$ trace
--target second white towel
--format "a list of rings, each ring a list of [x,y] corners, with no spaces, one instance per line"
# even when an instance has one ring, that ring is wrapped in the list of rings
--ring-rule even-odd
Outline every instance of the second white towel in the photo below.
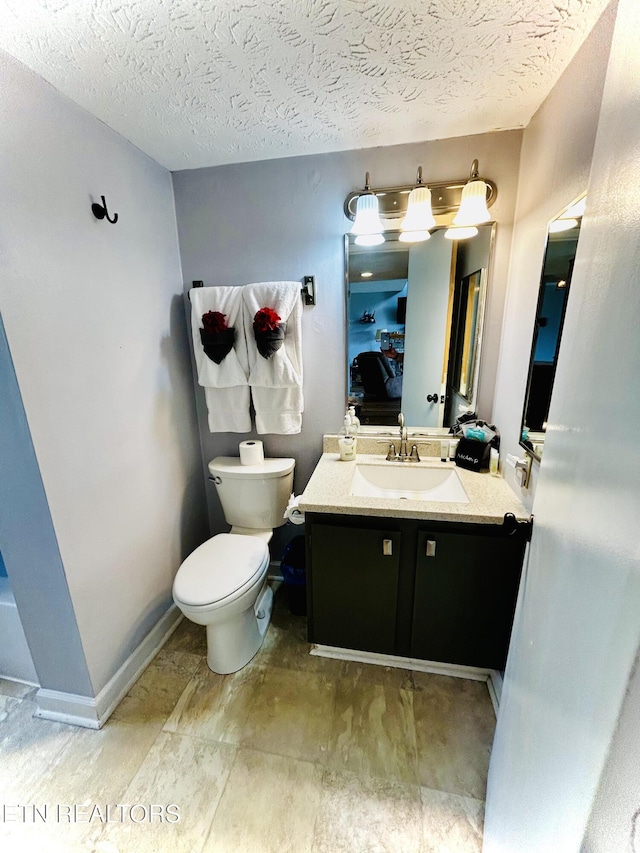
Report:
[[[244,320],[249,364],[249,381],[256,417],[256,427],[258,434],[296,434],[301,431],[304,403],[301,341],[302,307],[300,282],[265,282],[250,284],[243,287]],[[278,319],[277,325],[285,328],[283,339],[272,354],[268,356],[261,354],[254,330],[256,315],[268,308],[267,320],[275,323],[274,313]]]

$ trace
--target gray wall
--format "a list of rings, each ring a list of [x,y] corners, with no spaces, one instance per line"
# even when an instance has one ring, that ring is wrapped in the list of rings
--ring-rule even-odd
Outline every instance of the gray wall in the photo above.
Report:
[[[171,583],[182,558],[207,535],[207,524],[184,312],[171,174],[4,53],[0,55],[0,234],[0,302],[10,348],[94,693],[99,691],[171,604]],[[16,576],[3,541],[2,546],[15,591],[28,583],[37,597],[40,573],[48,569],[25,561]],[[89,205],[102,194],[120,218],[116,226],[94,219]],[[35,610],[26,611],[23,600],[17,602],[28,639],[37,631]],[[64,690],[51,679],[46,686]]]
[[[538,295],[546,244],[548,223],[587,189],[615,14],[615,4],[604,14],[527,127],[524,134],[518,182],[518,196],[509,271],[509,281],[494,402],[494,418],[501,431],[502,473],[529,509],[533,504],[540,463],[533,462],[531,487],[525,491],[520,488],[513,469],[503,464],[507,453],[520,455],[524,452],[519,446],[522,416]],[[569,303],[577,296],[572,284]]]
[[[27,625],[29,634],[28,643],[41,687],[87,696],[92,695],[91,683],[47,501],[24,410],[2,320],[0,315],[0,507],[0,542],[9,571],[12,590],[23,622]]]
[[[259,280],[301,279],[304,274],[316,275],[318,304],[303,311],[303,342],[305,409],[302,433],[298,436],[264,436],[263,441],[268,455],[293,455],[297,461],[295,491],[302,491],[321,452],[322,434],[341,428],[346,394],[345,313],[343,235],[352,225],[342,212],[346,194],[362,186],[367,169],[375,187],[412,183],[419,165],[423,165],[426,180],[439,181],[467,177],[472,160],[479,157],[481,172],[498,184],[498,198],[491,210],[498,223],[494,274],[490,289],[486,326],[487,334],[480,388],[480,411],[491,414],[504,301],[504,294],[514,206],[521,134],[520,130],[418,144],[260,162],[181,172],[173,174],[183,275],[186,290],[196,278],[208,285],[236,285]],[[204,463],[217,454],[237,454],[238,441],[246,436],[208,433],[203,393],[199,388],[196,395]],[[208,490],[211,526],[215,533],[225,527],[213,485]]]

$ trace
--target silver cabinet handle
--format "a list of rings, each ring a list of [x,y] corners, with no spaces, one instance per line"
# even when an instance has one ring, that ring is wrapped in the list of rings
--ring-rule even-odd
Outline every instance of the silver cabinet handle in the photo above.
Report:
[[[427,540],[426,545],[426,557],[435,557],[436,551],[436,540]]]
[[[388,556],[392,555],[392,544],[393,544],[391,539],[384,539],[383,542],[383,555]]]

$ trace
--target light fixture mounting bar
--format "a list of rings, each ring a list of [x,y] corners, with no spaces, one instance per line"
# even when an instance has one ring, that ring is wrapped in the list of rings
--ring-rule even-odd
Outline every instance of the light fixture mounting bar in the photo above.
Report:
[[[469,178],[458,181],[438,182],[426,184],[432,192],[432,209],[435,216],[456,212],[459,208],[463,189]],[[370,187],[370,191],[377,196],[379,204],[379,216],[384,219],[400,219],[406,214],[409,194],[416,184],[406,186],[374,189]],[[351,221],[355,221],[356,206],[358,197],[363,194],[363,190],[358,190],[351,193],[345,198],[344,209],[345,214]],[[487,206],[491,207],[497,196],[497,189],[495,184],[483,177],[487,187]]]

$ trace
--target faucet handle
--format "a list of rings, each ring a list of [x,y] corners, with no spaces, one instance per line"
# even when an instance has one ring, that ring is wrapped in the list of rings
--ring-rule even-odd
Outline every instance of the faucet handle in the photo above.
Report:
[[[411,448],[410,461],[420,462],[420,457],[418,452],[418,448],[416,444],[413,444]]]
[[[390,443],[386,457],[386,461],[394,461],[397,457],[397,453],[396,448],[394,443]]]

